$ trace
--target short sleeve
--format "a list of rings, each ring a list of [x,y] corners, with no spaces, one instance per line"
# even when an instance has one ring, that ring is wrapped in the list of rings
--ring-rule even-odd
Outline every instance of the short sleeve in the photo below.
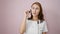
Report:
[[[47,24],[45,20],[44,23],[43,32],[48,32]]]

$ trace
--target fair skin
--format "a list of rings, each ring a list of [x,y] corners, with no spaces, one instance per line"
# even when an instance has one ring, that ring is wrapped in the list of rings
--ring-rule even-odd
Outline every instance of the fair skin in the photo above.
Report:
[[[38,20],[38,16],[40,9],[38,5],[34,4],[31,8],[32,12],[31,12],[33,16],[33,19],[31,19],[35,21]],[[24,33],[26,29],[25,30],[26,26],[26,22],[25,24],[26,18],[27,18],[29,14],[28,9],[26,12],[28,13],[24,13],[25,15],[23,20],[22,21],[20,28],[20,34],[23,34]],[[46,34],[46,32],[42,32],[42,34]]]

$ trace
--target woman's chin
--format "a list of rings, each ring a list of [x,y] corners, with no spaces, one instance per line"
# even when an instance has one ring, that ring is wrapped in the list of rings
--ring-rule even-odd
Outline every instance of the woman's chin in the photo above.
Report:
[[[36,15],[33,15],[33,17],[36,17]]]

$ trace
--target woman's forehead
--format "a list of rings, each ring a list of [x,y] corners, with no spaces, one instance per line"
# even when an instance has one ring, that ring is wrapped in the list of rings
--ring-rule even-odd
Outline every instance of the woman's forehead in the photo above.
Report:
[[[31,6],[33,7],[40,7],[36,4],[35,4],[33,5]]]

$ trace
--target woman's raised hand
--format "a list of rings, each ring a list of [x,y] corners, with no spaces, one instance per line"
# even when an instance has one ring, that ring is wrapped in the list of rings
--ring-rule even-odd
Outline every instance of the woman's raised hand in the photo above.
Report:
[[[28,9],[26,12],[25,10],[25,16],[26,18],[30,18],[31,17],[31,13]]]

